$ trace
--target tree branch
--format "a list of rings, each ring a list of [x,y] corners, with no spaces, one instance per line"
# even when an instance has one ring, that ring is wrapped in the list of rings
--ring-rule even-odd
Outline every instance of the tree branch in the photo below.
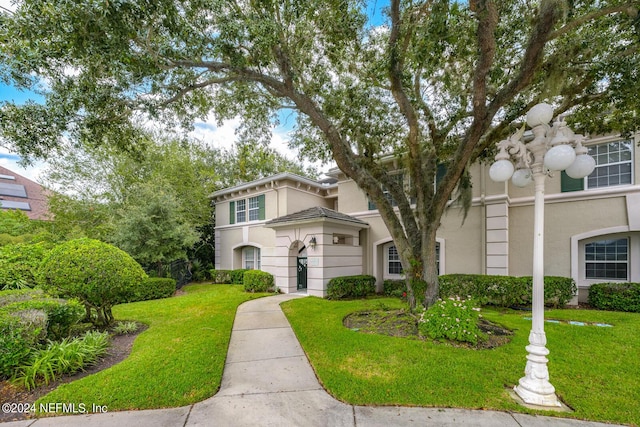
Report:
[[[548,36],[548,40],[552,40],[558,38],[567,33],[585,24],[586,22],[594,20],[607,15],[624,12],[633,17],[638,16],[638,3],[634,1],[635,2],[628,2],[618,5],[598,10],[587,14],[570,22],[561,28],[553,32]]]

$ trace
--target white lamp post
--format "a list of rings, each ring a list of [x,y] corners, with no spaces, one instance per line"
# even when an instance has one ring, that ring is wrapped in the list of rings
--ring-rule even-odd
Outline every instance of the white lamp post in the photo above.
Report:
[[[514,389],[518,396],[526,403],[539,406],[556,407],[561,406],[555,393],[555,388],[550,384],[547,364],[549,351],[546,347],[546,336],[544,330],[544,195],[545,177],[552,171],[566,170],[567,174],[573,178],[584,178],[595,169],[595,161],[581,144],[583,136],[574,134],[560,117],[550,128],[549,123],[553,116],[553,108],[547,104],[538,104],[531,108],[526,117],[527,124],[531,127],[535,138],[526,144],[522,139],[525,127],[509,138],[498,143],[499,152],[489,170],[491,179],[499,182],[506,181],[511,178],[514,185],[522,187],[533,181],[535,186],[534,219],[533,278],[532,313],[532,327],[529,337],[529,344],[526,348],[528,353],[525,374]],[[517,171],[513,165],[512,161],[517,163]]]

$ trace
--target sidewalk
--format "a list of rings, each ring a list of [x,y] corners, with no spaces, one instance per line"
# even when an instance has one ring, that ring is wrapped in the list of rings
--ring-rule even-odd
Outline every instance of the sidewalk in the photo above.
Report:
[[[348,405],[336,400],[326,393],[319,383],[279,304],[284,301],[301,296],[293,295],[279,295],[246,302],[238,308],[232,333],[220,390],[214,397],[187,407],[153,410],[117,412],[102,414],[67,416],[3,423],[1,427],[96,427],[127,426],[156,427],[236,426],[379,426],[383,427],[398,426],[565,427],[581,427],[612,426],[607,424],[493,411],[404,407],[365,407]]]

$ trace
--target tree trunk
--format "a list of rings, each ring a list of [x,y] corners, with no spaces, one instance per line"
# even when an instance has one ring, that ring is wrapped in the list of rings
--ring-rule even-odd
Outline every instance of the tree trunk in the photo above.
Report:
[[[437,226],[431,221],[424,230],[422,235],[423,241],[421,249],[421,259],[423,260],[422,269],[422,279],[426,282],[426,286],[423,304],[426,309],[431,306],[439,299],[438,263],[436,251],[436,236]]]

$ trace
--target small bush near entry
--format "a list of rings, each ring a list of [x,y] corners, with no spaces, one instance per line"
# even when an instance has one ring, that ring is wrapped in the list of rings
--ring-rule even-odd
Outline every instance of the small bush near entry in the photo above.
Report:
[[[474,306],[478,304],[471,300],[464,300],[457,297],[454,298],[440,299],[431,307],[420,315],[419,322],[419,329],[422,335],[431,337],[433,339],[445,339],[476,344],[480,340],[484,339],[484,335],[480,330],[478,326],[479,314],[480,309]]]
[[[133,302],[151,300],[170,297],[176,292],[176,281],[171,278],[166,278],[148,277],[135,284],[133,287],[132,294],[125,302]]]
[[[231,270],[221,270],[212,269],[210,272],[212,282],[218,284],[230,284],[232,283],[231,274]]]
[[[346,276],[333,278],[328,282],[327,289],[327,299],[359,298],[375,294],[375,285],[376,281],[375,277],[368,275],[357,275],[355,276]]]
[[[444,299],[458,295],[469,295],[483,305],[492,305],[505,307],[530,305],[532,297],[532,277],[499,276],[467,274],[451,274],[439,276],[440,292],[440,297]],[[545,276],[544,281],[545,306],[561,307],[567,304],[577,291],[574,279],[554,276]]]
[[[592,307],[603,310],[631,312],[640,312],[640,283],[600,283],[591,285],[589,289],[588,302]]]
[[[272,274],[258,270],[249,270],[244,272],[243,271],[244,290],[247,292],[268,292],[274,290],[274,278]]]
[[[87,317],[95,324],[101,326],[107,326],[113,322],[112,307],[131,297],[137,284],[144,280],[147,276],[140,265],[130,256],[125,252],[111,245],[92,239],[77,239],[68,241],[55,247],[43,261],[40,270],[43,288],[60,296],[77,298],[85,305]]]

